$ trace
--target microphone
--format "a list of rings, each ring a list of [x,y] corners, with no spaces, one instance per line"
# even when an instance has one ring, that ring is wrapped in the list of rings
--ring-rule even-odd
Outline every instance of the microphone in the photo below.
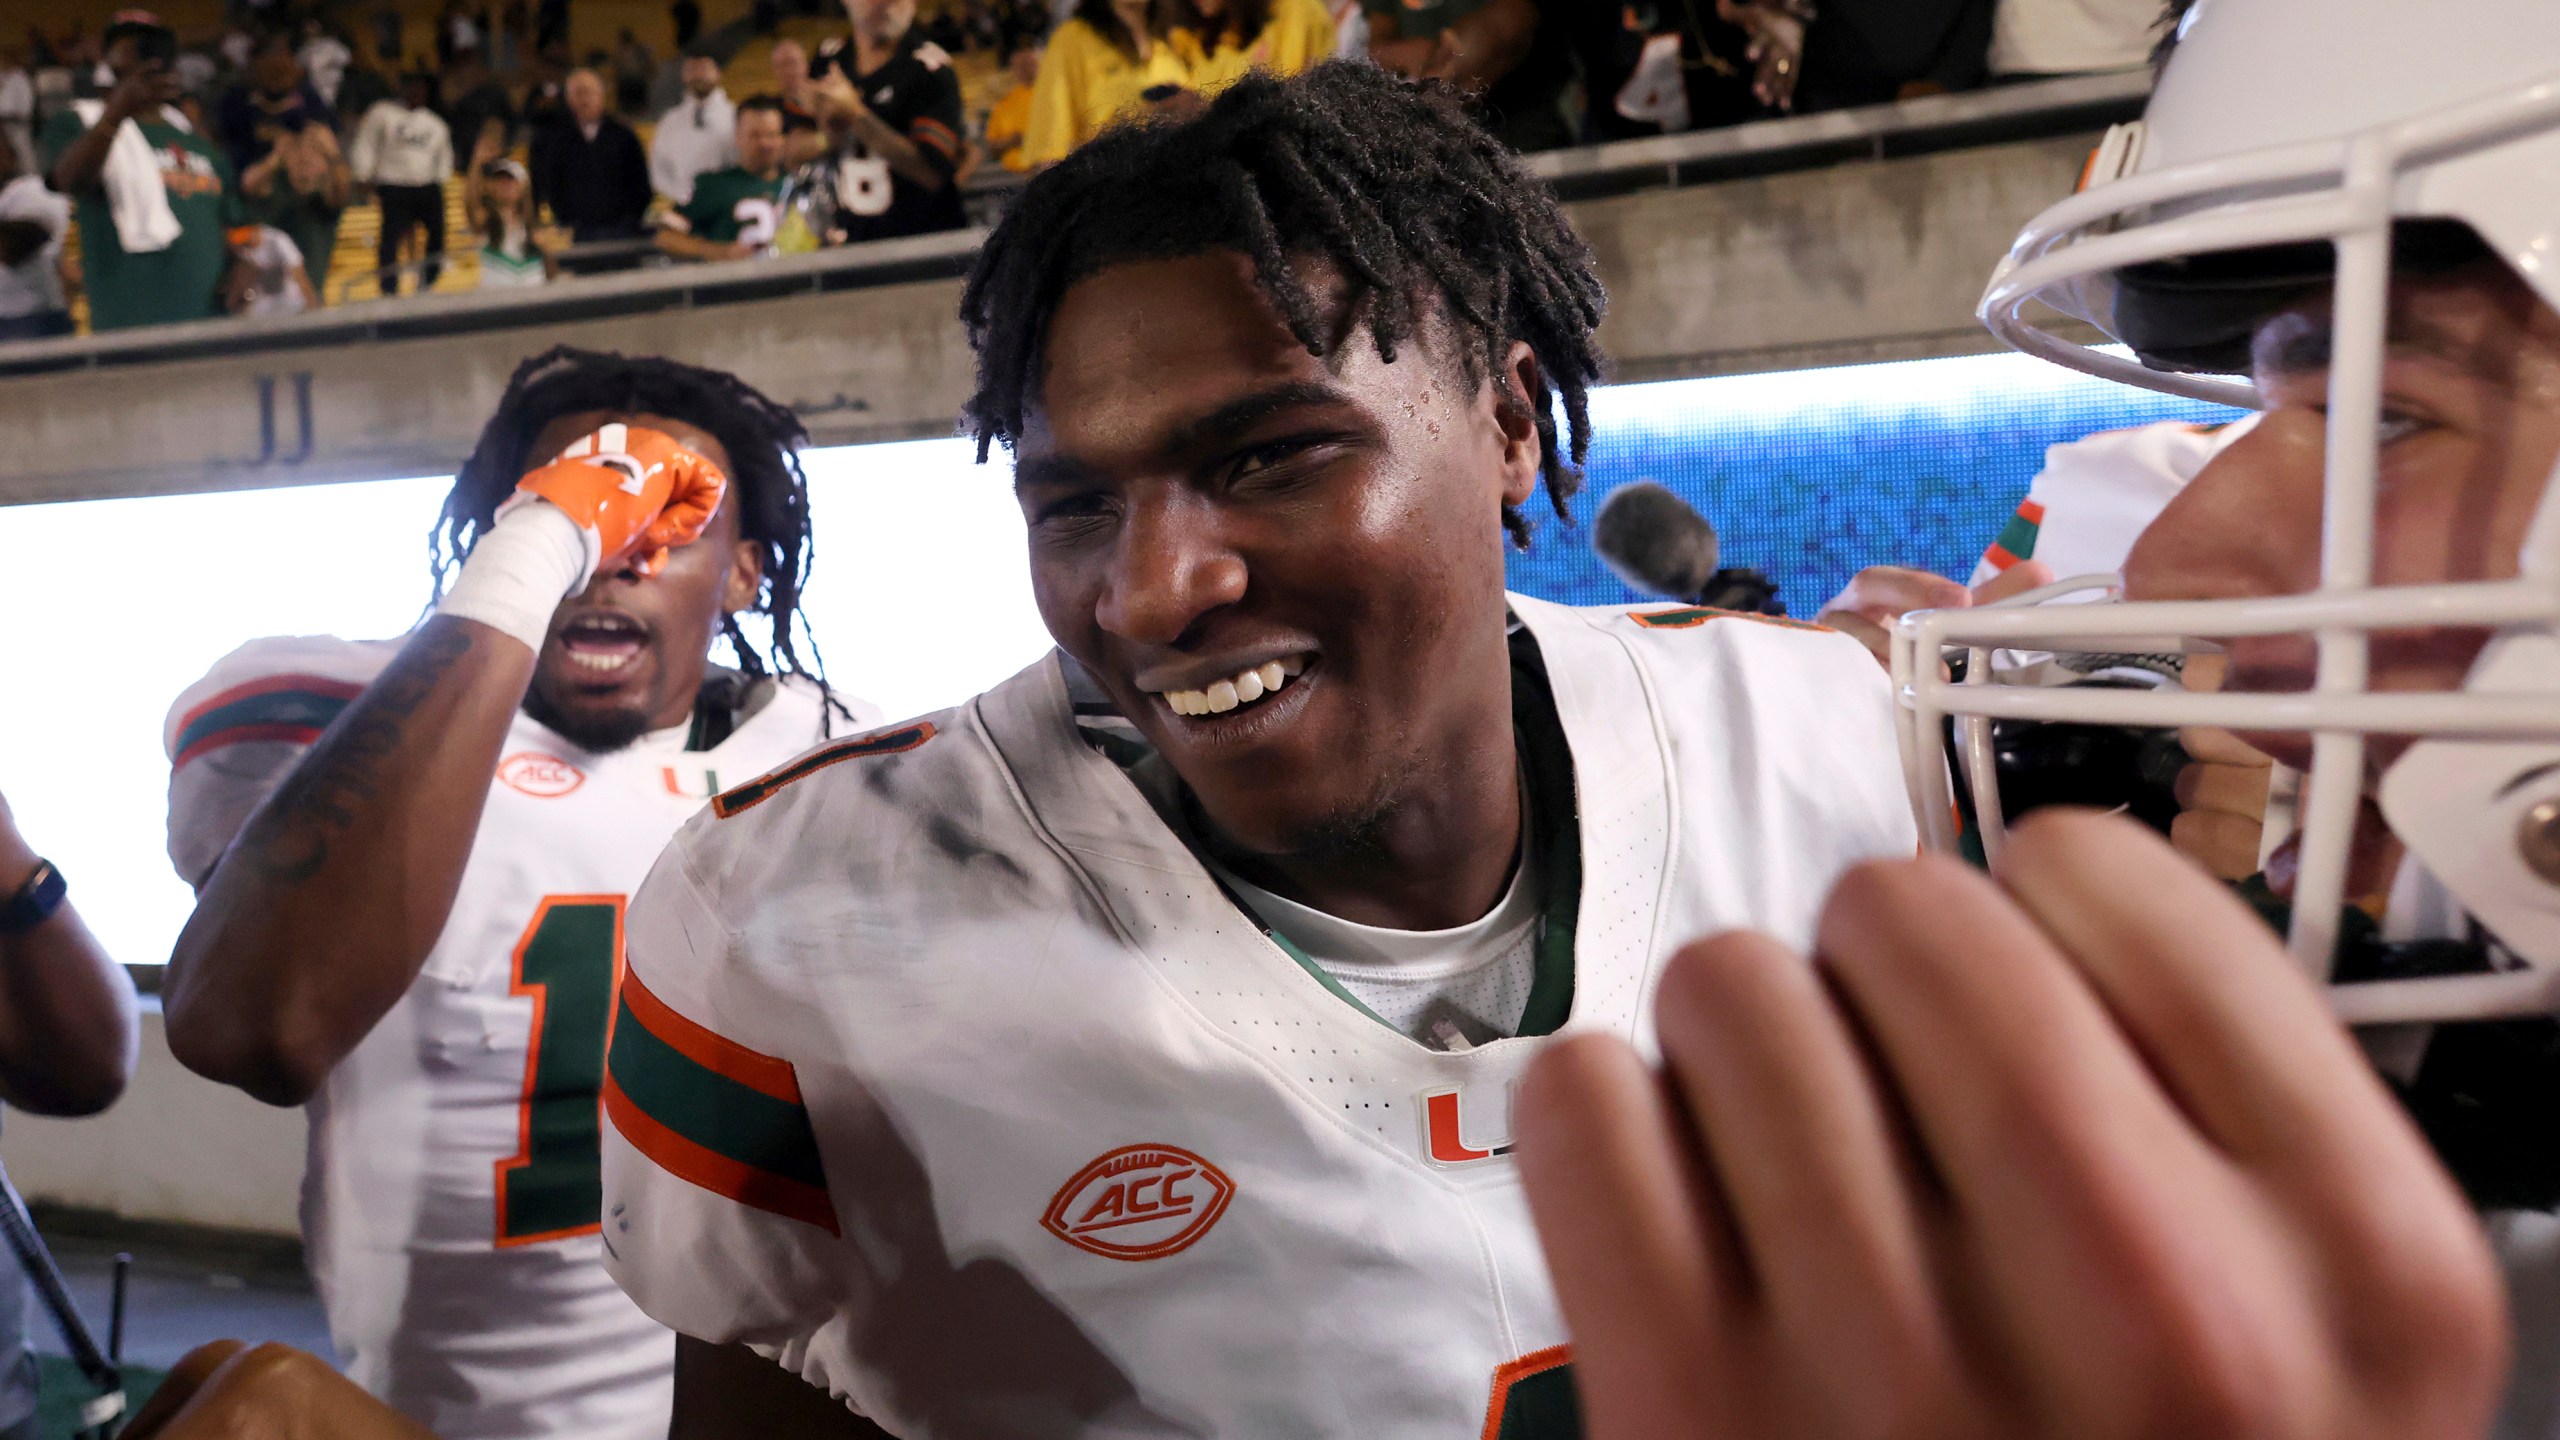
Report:
[[[1712,524],[1672,491],[1656,482],[1641,480],[1612,492],[1594,519],[1592,545],[1606,567],[1634,589],[1687,603],[1750,613],[1784,615],[1775,584],[1759,571],[1746,568],[1719,568],[1719,540]]]

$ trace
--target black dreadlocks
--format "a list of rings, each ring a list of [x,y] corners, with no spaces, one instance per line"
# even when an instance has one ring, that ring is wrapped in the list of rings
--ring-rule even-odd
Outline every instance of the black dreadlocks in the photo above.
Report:
[[[807,483],[795,453],[809,438],[798,416],[731,375],[656,357],[637,357],[557,346],[520,364],[448,496],[429,543],[436,596],[490,524],[528,466],[530,445],[541,429],[560,415],[589,411],[661,415],[692,424],[719,440],[729,455],[730,499],[739,506],[742,537],[763,546],[763,578],[754,612],[768,618],[771,636],[762,652],[750,644],[735,615],[724,617],[723,629],[746,675],[798,674],[824,684],[823,662],[798,606],[813,560]]]
[[[1253,258],[1258,283],[1308,352],[1325,356],[1362,319],[1383,360],[1440,316],[1466,341],[1453,347],[1470,384],[1499,373],[1515,339],[1532,347],[1542,379],[1532,403],[1550,504],[1562,519],[1588,445],[1587,391],[1601,371],[1593,334],[1606,302],[1589,253],[1552,195],[1466,113],[1457,92],[1437,84],[1410,85],[1368,64],[1334,62],[1283,81],[1257,71],[1223,91],[1195,121],[1113,128],[1031,181],[984,245],[962,299],[961,316],[978,355],[977,389],[965,413],[983,461],[995,441],[1014,446],[1040,379],[1047,322],[1070,285],[1113,264],[1233,249]],[[1339,336],[1331,336],[1301,273],[1308,260],[1334,267],[1347,288]],[[1528,544],[1527,518],[1507,507],[1503,521],[1516,544]],[[1560,450],[1550,400],[1562,394],[1570,451]]]

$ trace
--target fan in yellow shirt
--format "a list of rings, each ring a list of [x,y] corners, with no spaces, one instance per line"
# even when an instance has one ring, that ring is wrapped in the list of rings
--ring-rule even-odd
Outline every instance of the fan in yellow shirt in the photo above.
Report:
[[[1336,38],[1335,22],[1323,0],[1171,0],[1175,20],[1170,41],[1191,70],[1193,87],[1210,94],[1257,67],[1284,76],[1298,73],[1333,55]]]
[[[1005,169],[1025,172],[1031,167],[1022,154],[1031,112],[1031,102],[1042,61],[1042,49],[1027,43],[1013,52],[1006,62],[1013,82],[991,108],[984,126],[984,146]]]
[[[1154,16],[1151,0],[1078,0],[1074,15],[1053,32],[1033,88],[1021,155],[1025,166],[1036,167],[1055,162],[1120,118],[1146,113],[1151,106],[1196,90],[1190,69]]]

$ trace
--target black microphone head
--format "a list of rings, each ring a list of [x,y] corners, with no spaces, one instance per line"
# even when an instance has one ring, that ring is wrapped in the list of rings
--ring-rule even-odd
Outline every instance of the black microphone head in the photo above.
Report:
[[[1638,481],[1614,491],[1600,508],[1593,525],[1593,548],[1609,569],[1634,588],[1655,595],[1694,602],[1718,570],[1718,539],[1711,524],[1671,490],[1653,481]]]

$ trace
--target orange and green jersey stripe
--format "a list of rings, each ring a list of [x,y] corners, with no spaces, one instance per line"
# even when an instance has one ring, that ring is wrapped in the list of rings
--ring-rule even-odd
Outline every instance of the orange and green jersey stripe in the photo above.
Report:
[[[745,1206],[807,1223],[834,1235],[840,1233],[809,1115],[792,1064],[727,1039],[674,1011],[628,971],[622,983],[603,1086],[605,1111],[617,1129],[641,1153],[674,1176]]]
[[[783,788],[818,771],[849,760],[896,754],[919,747],[938,733],[931,721],[916,721],[908,724],[825,745],[778,769],[714,797],[710,805],[717,818],[726,819],[764,802]]]
[[[2045,510],[2041,502],[2029,499],[2022,501],[2017,510],[1985,552],[1985,561],[1996,571],[2005,571],[2021,561],[2033,558]]]
[[[303,674],[286,674],[266,677],[217,694],[188,712],[181,720],[173,749],[173,768],[181,767],[201,754],[233,744],[264,739],[311,744],[365,688],[360,684]]]
[[[1692,628],[1717,620],[1734,619],[1766,624],[1784,628],[1826,632],[1830,627],[1786,617],[1700,606],[1689,606],[1672,609],[1628,612],[1630,618],[1641,626],[1657,629],[1683,629]]]

